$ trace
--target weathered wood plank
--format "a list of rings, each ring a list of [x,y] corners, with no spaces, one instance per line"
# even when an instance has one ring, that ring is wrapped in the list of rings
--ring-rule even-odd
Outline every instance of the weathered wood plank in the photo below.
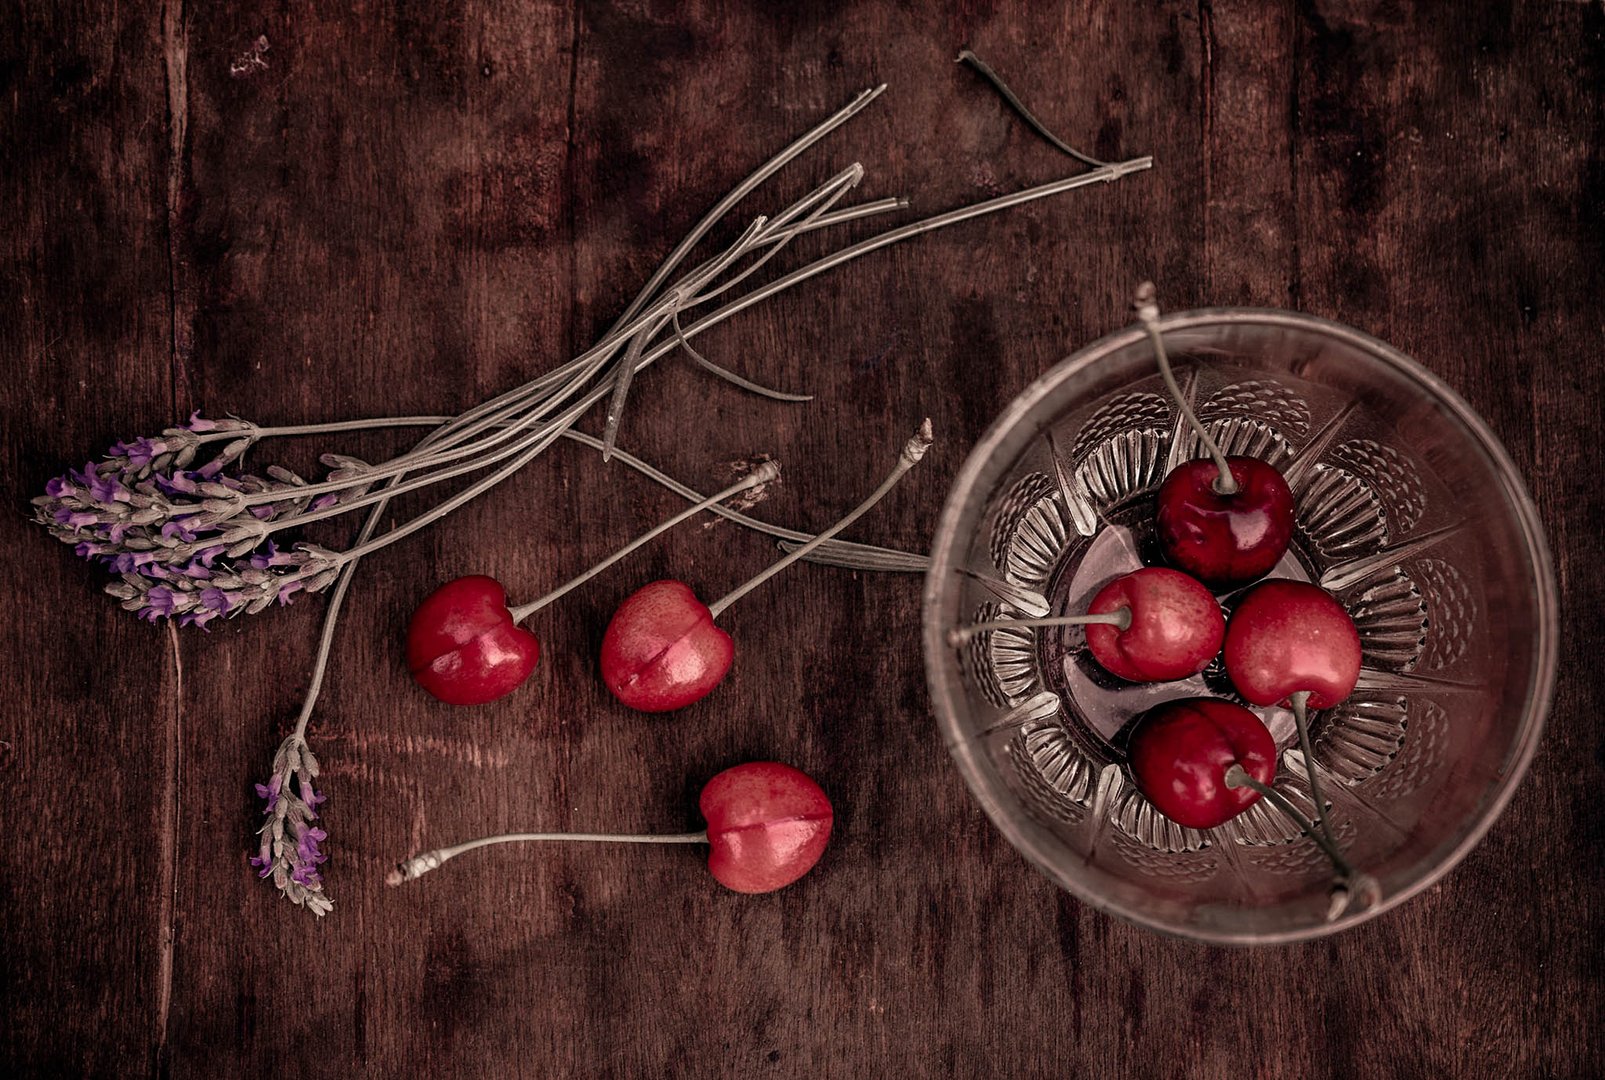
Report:
[[[0,853],[0,1061],[8,1075],[126,1075],[150,1068],[163,1039],[173,880],[174,794],[181,766],[175,640],[162,628],[138,624],[97,591],[104,580],[26,519],[47,478],[172,412],[165,193],[167,139],[161,16],[155,9],[106,12],[94,5],[64,4],[0,11],[0,219],[0,349],[10,373],[0,386],[0,486],[7,512],[0,516],[0,587],[9,601],[0,633],[0,782],[5,792],[6,839]]]

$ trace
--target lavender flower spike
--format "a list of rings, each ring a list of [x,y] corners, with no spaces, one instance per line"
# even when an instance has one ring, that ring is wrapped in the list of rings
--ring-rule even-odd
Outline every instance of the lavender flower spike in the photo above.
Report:
[[[330,858],[318,846],[328,838],[324,829],[312,823],[317,816],[316,806],[327,798],[314,790],[312,782],[319,772],[318,763],[299,730],[283,742],[276,753],[268,783],[255,785],[257,794],[265,800],[265,820],[259,832],[261,839],[259,852],[249,860],[263,878],[271,878],[284,896],[320,917],[332,910],[332,901],[325,895],[319,866]]]

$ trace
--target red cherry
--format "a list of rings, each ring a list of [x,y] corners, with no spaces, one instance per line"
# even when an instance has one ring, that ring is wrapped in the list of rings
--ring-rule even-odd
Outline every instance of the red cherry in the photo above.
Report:
[[[1159,491],[1157,517],[1160,542],[1168,562],[1219,589],[1245,583],[1268,573],[1286,553],[1294,529],[1294,499],[1282,473],[1262,460],[1246,457],[1231,457],[1226,460],[1239,491],[1226,496],[1215,489],[1221,471],[1213,461],[1203,457],[1177,466],[1166,478]]]
[[[1343,606],[1328,592],[1313,584],[1273,579],[1253,587],[1237,602],[1226,630],[1223,656],[1228,676],[1245,699],[1257,705],[1287,704],[1294,693],[1308,692],[1307,706],[1312,709],[1328,708],[1347,698],[1357,683],[1361,662],[1361,643],[1355,624]]]
[[[1231,766],[1238,763],[1255,779],[1270,786],[1276,771],[1276,746],[1267,728],[1254,713],[1234,703],[1218,699],[1194,698],[1169,701],[1143,714],[1132,731],[1127,748],[1130,771],[1143,794],[1165,817],[1187,828],[1208,829],[1223,824],[1257,802],[1261,795],[1247,787],[1229,788],[1224,775]]]
[[[688,706],[709,694],[729,672],[734,657],[731,636],[714,624],[709,610],[682,581],[662,580],[646,585],[626,599],[613,616],[605,632],[601,650],[602,677],[609,690],[625,705],[644,712],[664,712]]]
[[[407,631],[407,664],[416,681],[439,700],[456,705],[482,704],[503,697],[525,681],[535,666],[540,651],[535,635],[515,625],[501,585],[490,577],[475,574],[449,582],[428,596],[414,613]]]
[[[1207,588],[1182,572],[1164,568],[1143,568],[1115,579],[1096,594],[1088,608],[1090,614],[1109,614],[1124,609],[1130,612],[1130,626],[1123,630],[1111,624],[1088,624],[1085,632],[1093,657],[1112,674],[1132,682],[1158,682],[1186,678],[1203,670],[1219,651],[1226,623],[1218,603]]]
[[[834,823],[831,803],[817,783],[794,767],[772,762],[752,762],[733,767],[714,776],[700,793],[699,808],[708,825],[709,869],[715,879],[728,888],[741,893],[762,893],[779,889],[799,879],[820,860]]]

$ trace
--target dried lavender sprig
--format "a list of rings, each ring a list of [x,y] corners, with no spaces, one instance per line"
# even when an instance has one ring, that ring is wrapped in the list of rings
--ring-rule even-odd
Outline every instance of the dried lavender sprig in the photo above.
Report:
[[[149,553],[136,556],[138,566],[156,562],[185,566],[219,542],[235,555],[250,550],[276,532],[338,515],[380,500],[365,493],[374,482],[410,469],[426,469],[451,459],[479,454],[467,463],[412,480],[404,490],[412,490],[476,470],[520,451],[542,438],[539,432],[528,434],[490,455],[482,451],[539,419],[539,410],[532,410],[519,421],[504,426],[502,431],[467,447],[440,452],[425,461],[411,461],[415,453],[404,454],[379,468],[349,459],[325,481],[312,485],[280,469],[277,483],[249,477],[236,481],[207,474],[198,488],[189,478],[179,478],[184,491],[210,497],[199,503],[167,502],[152,491],[140,495],[135,507],[76,505],[57,499],[42,499],[41,517],[62,539],[77,542],[85,526],[97,527],[103,535],[90,541],[93,554],[113,554],[95,543],[119,545],[131,524],[135,531],[133,548]],[[702,288],[747,250],[769,244],[770,250],[735,277],[735,282],[754,271],[798,231],[827,214],[837,198],[863,174],[856,165],[781,214],[788,223],[807,210],[800,227],[776,233],[764,231],[761,218],[730,249],[688,275],[688,281],[656,308],[673,313],[700,302],[733,284],[730,280],[707,294]],[[608,341],[590,352],[596,359],[551,396],[562,399],[608,358]],[[642,328],[630,347],[637,356],[645,341],[665,325],[664,316],[636,320]],[[524,404],[516,402],[497,415],[484,416],[480,429],[511,414]],[[160,538],[139,529],[163,523]],[[241,443],[228,451],[236,455],[247,445]]]
[[[250,861],[262,878],[270,878],[286,897],[320,917],[332,909],[332,901],[325,895],[320,867],[329,857],[318,846],[327,839],[327,832],[316,823],[319,817],[317,807],[327,798],[312,785],[319,772],[318,762],[299,731],[284,741],[276,752],[268,783],[256,785],[257,794],[265,800],[265,820],[259,831],[260,840],[257,854]]]

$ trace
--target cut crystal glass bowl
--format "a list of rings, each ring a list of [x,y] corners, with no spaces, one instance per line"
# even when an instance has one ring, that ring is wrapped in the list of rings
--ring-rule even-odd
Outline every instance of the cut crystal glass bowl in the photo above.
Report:
[[[1318,582],[1343,601],[1360,630],[1364,661],[1358,688],[1344,704],[1312,715],[1313,755],[1334,830],[1353,863],[1381,881],[1381,903],[1327,922],[1331,866],[1318,848],[1266,802],[1207,832],[1180,827],[1159,814],[1130,781],[1117,735],[1134,716],[1171,698],[1207,695],[1239,700],[1219,663],[1187,681],[1138,686],[1110,677],[1091,660],[1080,627],[990,631],[950,648],[945,632],[964,623],[1083,611],[1094,593],[1116,575],[1159,561],[1153,535],[1154,495],[1171,466],[1205,453],[1164,390],[1147,337],[1135,325],[1076,352],[1026,389],[983,436],[954,483],[939,525],[924,593],[924,648],[937,721],[969,786],[1004,836],[1060,885],[1096,907],[1164,932],[1216,943],[1286,942],[1331,933],[1372,917],[1433,884],[1481,838],[1508,801],[1535,750],[1550,699],[1556,659],[1556,588],[1537,512],[1502,447],[1471,409],[1430,373],[1392,348],[1351,328],[1287,311],[1216,309],[1172,314],[1161,322],[1184,392],[1225,453],[1261,457],[1284,471],[1297,500],[1294,546],[1270,576]],[[1307,814],[1313,810],[1290,712],[1257,708],[1281,749],[1275,786]]]

